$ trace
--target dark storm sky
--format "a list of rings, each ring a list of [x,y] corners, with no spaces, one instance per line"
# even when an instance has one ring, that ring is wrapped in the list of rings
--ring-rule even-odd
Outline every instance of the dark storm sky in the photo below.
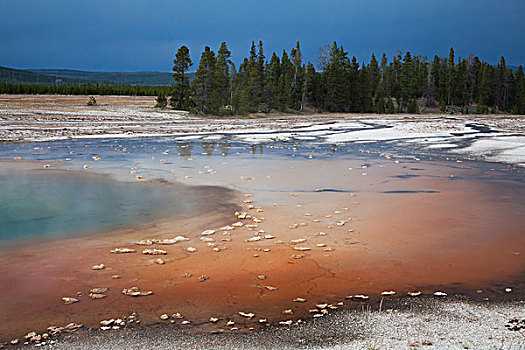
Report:
[[[319,55],[319,47],[335,40],[360,61],[368,59],[373,51],[379,57],[383,51],[390,57],[400,50],[431,57],[435,54],[447,57],[450,46],[454,46],[457,56],[465,57],[472,53],[491,63],[497,63],[503,54],[509,65],[525,64],[525,0],[445,0],[441,1],[409,0],[322,0],[278,1],[199,0],[189,1],[171,0],[91,0],[87,1],[65,0],[0,0],[0,65],[18,68],[62,68],[107,71],[169,71],[175,50],[182,44],[189,46],[194,62],[198,60],[205,44],[216,50],[221,41],[226,41],[236,62],[247,55],[252,41],[263,40],[267,58],[274,51],[280,54],[283,48],[289,49],[300,39],[304,59],[316,63]]]

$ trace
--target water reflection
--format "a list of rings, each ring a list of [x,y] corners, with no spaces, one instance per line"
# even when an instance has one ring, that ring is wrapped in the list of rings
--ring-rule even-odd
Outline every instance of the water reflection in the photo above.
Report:
[[[184,141],[177,141],[176,146],[178,151],[178,155],[182,157],[182,158],[186,158],[191,156],[193,148],[193,146],[190,142]]]
[[[215,141],[206,140],[202,139],[204,140],[201,140],[201,145],[203,152],[204,153],[209,156],[211,156],[213,153],[215,149],[216,143]]]

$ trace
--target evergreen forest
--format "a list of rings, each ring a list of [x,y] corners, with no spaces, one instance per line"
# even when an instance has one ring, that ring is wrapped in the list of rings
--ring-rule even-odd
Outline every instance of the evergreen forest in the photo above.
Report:
[[[372,113],[423,113],[431,109],[454,113],[502,113],[525,114],[525,79],[522,65],[513,70],[506,65],[504,57],[495,67],[473,55],[465,58],[456,57],[454,49],[450,49],[449,56],[428,58],[400,52],[390,59],[384,54],[378,58],[373,53],[369,62],[359,62],[335,42],[320,49],[320,57],[317,66],[303,60],[299,41],[289,52],[283,50],[280,56],[274,52],[267,58],[261,41],[257,44],[252,42],[249,54],[237,68],[231,58],[231,54],[224,41],[216,52],[206,45],[196,66],[195,77],[190,84],[187,74],[193,65],[188,47],[182,45],[176,53],[173,67],[174,85],[168,95],[158,94],[156,107],[166,107],[169,103],[172,107],[206,115],[242,115],[252,113],[285,112],[290,113],[313,112]]]

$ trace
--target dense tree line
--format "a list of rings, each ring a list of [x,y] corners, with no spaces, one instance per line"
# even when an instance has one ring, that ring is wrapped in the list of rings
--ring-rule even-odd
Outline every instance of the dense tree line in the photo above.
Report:
[[[274,52],[268,61],[265,55],[262,42],[252,43],[249,56],[244,58],[238,69],[230,59],[231,55],[224,41],[216,53],[206,46],[201,56],[196,72],[196,77],[190,84],[186,74],[192,65],[189,49],[183,45],[177,52],[173,67],[175,84],[169,95],[169,102],[173,107],[201,114],[243,114],[255,112],[298,112],[310,110],[337,112],[392,113],[417,113],[426,107],[440,107],[442,111],[474,112],[479,113],[498,112],[525,114],[525,81],[522,65],[515,71],[507,67],[503,57],[496,67],[474,56],[456,59],[452,47],[448,58],[435,57],[431,60],[421,56],[414,56],[409,52],[399,53],[390,60],[383,54],[379,61],[373,54],[369,63],[360,63],[335,42],[321,49],[318,70],[311,62],[303,63],[299,41],[288,53],[284,49],[280,57]],[[162,92],[157,98],[157,107],[167,106],[168,100]]]
[[[115,85],[111,86],[95,85],[40,85],[14,84],[9,84],[4,82],[0,82],[0,94],[48,94],[71,95],[117,95],[140,96],[150,96],[165,95],[170,91],[170,87],[162,86],[145,86]]]

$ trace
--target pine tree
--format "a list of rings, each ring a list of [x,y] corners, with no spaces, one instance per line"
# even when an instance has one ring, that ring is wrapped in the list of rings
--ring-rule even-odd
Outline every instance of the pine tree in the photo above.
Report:
[[[248,91],[250,98],[250,111],[254,112],[260,110],[262,106],[264,90],[264,61],[265,57],[263,51],[263,44],[261,40],[259,43],[259,48],[258,53],[254,42],[252,40],[252,45],[250,51],[246,73]]]
[[[477,78],[479,74],[480,66],[481,64],[478,57],[471,55],[468,60],[465,75],[466,73],[466,81],[468,92],[468,103],[470,104],[474,102],[477,95],[477,91],[478,87],[477,85],[478,81]]]
[[[478,104],[485,106],[490,106],[494,105],[494,70],[492,66],[484,62],[481,67],[480,77],[479,90]]]
[[[189,108],[189,79],[185,74],[188,70],[192,63],[189,50],[186,46],[181,46],[178,50],[175,56],[173,69],[174,75],[175,83],[170,100],[170,104],[175,108],[183,110]]]
[[[376,111],[376,113],[382,114],[385,113],[385,109],[384,100],[383,98],[379,98],[377,102],[375,107]]]
[[[447,69],[447,103],[449,106],[452,102],[452,93],[454,89],[454,80],[455,60],[454,62],[455,56],[453,48],[452,46],[450,49],[448,62]]]
[[[334,41],[329,53],[329,61],[324,72],[326,84],[326,91],[325,106],[328,111],[334,112],[343,111],[348,112],[350,109],[349,97],[350,98],[348,70],[350,65],[348,57],[347,58],[348,53],[344,51],[343,47],[338,47],[337,43]]]
[[[280,94],[279,85],[279,81],[281,74],[281,66],[280,59],[274,51],[271,58],[269,65],[267,69],[265,89],[265,93],[270,109],[274,110],[278,110],[280,106],[279,99]]]
[[[496,96],[496,104],[500,110],[504,111],[508,111],[510,110],[512,94],[511,88],[512,84],[512,72],[506,67],[506,63],[504,57],[501,57],[500,63],[498,64],[497,69],[495,92]]]
[[[361,67],[360,74],[360,90],[361,94],[360,99],[360,111],[362,112],[369,113],[373,111],[373,96],[371,84],[371,68],[364,65],[364,62]]]
[[[290,55],[292,59],[294,72],[292,81],[291,86],[291,108],[296,110],[300,110],[302,105],[302,95],[303,81],[302,56],[300,48],[300,44],[297,40],[296,47],[292,49]]]
[[[514,85],[515,84],[513,101],[515,101],[513,112],[516,114],[525,114],[525,76],[524,71],[522,66],[520,65],[515,73]]]
[[[217,114],[221,103],[216,80],[217,60],[213,51],[207,45],[202,54],[197,71],[195,75],[196,77],[192,84],[192,97],[197,113],[202,114]]]
[[[234,80],[234,88],[232,102],[233,100],[233,107],[236,114],[244,115],[250,112],[251,105],[251,101],[250,90],[248,84],[248,75],[247,71],[250,64],[249,60],[246,57],[243,62],[240,66]]]
[[[386,113],[388,114],[392,114],[396,113],[395,106],[394,106],[392,98],[388,98],[388,100],[386,108]]]
[[[265,86],[264,88],[265,78],[265,58],[263,50],[263,42],[259,41],[258,49],[257,64],[258,87],[258,93],[260,101],[259,102],[260,104],[264,104],[265,106],[263,111],[267,112],[267,107],[266,102],[264,98],[264,94]]]
[[[230,67],[232,63],[230,59],[231,53],[228,49],[226,43],[222,42],[219,49],[217,53],[217,57],[216,82],[216,87],[218,94],[219,92],[221,106],[230,105],[231,103],[231,86]]]
[[[325,94],[323,90],[322,77],[320,73],[316,71],[314,66],[312,63],[308,62],[306,69],[306,99],[308,103],[319,110],[323,108],[324,102],[324,98]]]
[[[431,107],[435,106],[436,98],[436,88],[434,75],[435,73],[434,67],[434,63],[432,61],[427,67],[426,82],[425,80],[423,91],[423,96],[425,103],[426,107]]]
[[[288,110],[291,106],[292,101],[291,98],[291,86],[293,79],[294,69],[293,64],[290,60],[289,56],[284,49],[281,60],[281,74],[279,78],[278,88],[279,94],[278,93],[279,104],[279,108],[282,112]]]
[[[374,54],[372,54],[372,55],[369,67],[369,85],[372,92],[373,97],[377,97],[377,90],[379,85],[380,77],[381,72],[378,63]]]
[[[469,101],[469,96],[467,78],[468,61],[464,59],[462,60],[460,59],[456,67],[456,72],[454,84],[453,99],[453,103],[456,105],[460,105],[464,106],[468,105]]]
[[[409,101],[415,98],[416,94],[415,90],[414,63],[410,52],[407,51],[404,57],[402,66],[400,74],[400,105],[401,105],[400,109],[403,111],[407,109]]]
[[[387,77],[387,71],[388,61],[387,57],[385,53],[382,54],[380,69],[380,76],[377,88],[376,89],[375,94],[377,98],[383,98],[389,96],[390,96],[387,92],[387,88],[386,88],[388,84]]]
[[[359,65],[355,56],[353,56],[352,60],[347,72],[347,78],[345,90],[348,91],[349,96],[348,101],[348,107],[344,110],[355,113],[360,112],[363,110],[362,102],[363,100],[363,90],[361,84]]]

